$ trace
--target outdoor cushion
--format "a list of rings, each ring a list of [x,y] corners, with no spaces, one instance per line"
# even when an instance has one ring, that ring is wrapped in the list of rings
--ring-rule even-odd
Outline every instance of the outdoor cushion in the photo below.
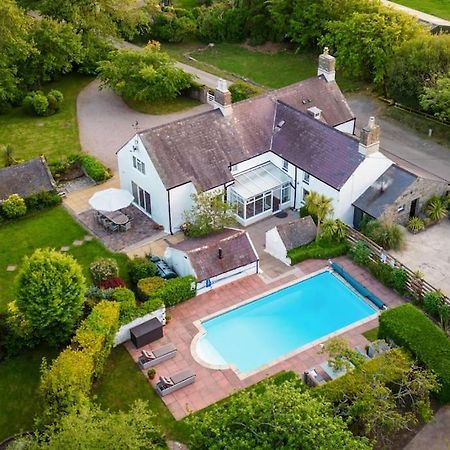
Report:
[[[165,385],[170,386],[174,385],[175,383],[171,378],[162,376],[161,379],[161,380]]]
[[[175,385],[176,384],[180,383],[190,378],[195,376],[195,375],[193,371],[189,369],[186,369],[186,370],[179,372],[171,377],[171,379]]]
[[[156,357],[153,352],[144,350],[143,352],[142,350],[142,354],[145,358],[150,359],[154,359]]]
[[[162,346],[152,351],[154,358],[158,358],[162,356],[166,355],[177,350],[174,344],[170,343],[169,344]]]

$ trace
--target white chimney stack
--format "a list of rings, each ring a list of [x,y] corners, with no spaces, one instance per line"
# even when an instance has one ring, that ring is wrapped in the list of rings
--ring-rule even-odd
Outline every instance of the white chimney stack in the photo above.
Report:
[[[380,126],[375,123],[375,117],[370,117],[367,126],[362,129],[360,135],[359,152],[365,156],[369,156],[372,154],[379,152],[380,144]]]
[[[221,111],[224,116],[228,116],[232,114],[232,103],[231,94],[228,88],[227,81],[223,79],[219,79],[216,89],[214,93],[214,98],[215,102]]]
[[[328,47],[325,47],[323,53],[319,57],[319,62],[317,76],[324,75],[324,76],[328,82],[335,81],[335,64],[336,62],[334,57],[330,55]]]

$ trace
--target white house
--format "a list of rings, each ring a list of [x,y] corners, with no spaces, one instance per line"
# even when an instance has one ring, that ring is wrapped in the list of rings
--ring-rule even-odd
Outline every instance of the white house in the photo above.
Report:
[[[181,276],[192,275],[198,280],[197,287],[198,291],[219,286],[247,275],[258,273],[259,269],[259,258],[249,235],[243,230],[227,228],[223,232],[217,233],[201,238],[196,238],[185,240],[177,244],[169,244],[164,255],[165,261]]]
[[[289,250],[308,244],[314,240],[316,236],[317,228],[311,216],[307,216],[290,222],[280,224],[271,229],[266,232],[265,241],[265,251],[286,264],[291,266],[291,261],[287,254]]]
[[[222,192],[225,198],[236,205],[236,218],[244,227],[286,208],[300,208],[309,191],[316,191],[333,198],[334,215],[350,225],[353,219],[353,202],[391,166],[392,162],[379,152],[379,128],[372,120],[362,132],[360,143],[354,136],[355,118],[335,80],[335,60],[326,49],[319,59],[318,76],[257,97],[233,104],[225,82],[221,82],[215,92],[216,109],[140,132],[117,152],[121,187],[133,193],[134,203],[169,233],[178,231],[184,220],[183,212],[192,206],[192,193],[213,191]]]

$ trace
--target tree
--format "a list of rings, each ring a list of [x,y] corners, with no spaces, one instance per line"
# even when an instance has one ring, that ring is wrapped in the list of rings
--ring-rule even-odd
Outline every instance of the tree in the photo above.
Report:
[[[85,280],[80,265],[69,255],[63,254],[51,249],[37,249],[30,257],[26,257],[17,278],[16,301],[17,308],[32,329],[35,336],[53,345],[64,343],[69,337],[82,313],[85,288]]]
[[[187,422],[191,425],[191,446],[197,450],[208,449],[247,450],[251,449],[270,450],[279,448],[308,450],[324,448],[331,449],[371,449],[367,439],[354,437],[340,417],[333,415],[328,403],[319,398],[314,398],[309,391],[304,391],[295,381],[286,381],[280,384],[267,380],[263,385],[242,391],[232,396],[224,404],[216,405],[206,411],[188,418]]]
[[[440,77],[432,84],[424,88],[422,95],[420,97],[420,104],[423,109],[431,113],[440,120],[450,122],[450,68],[448,74]]]
[[[321,231],[321,226],[324,220],[332,214],[333,210],[332,199],[316,192],[312,191],[307,196],[305,200],[305,208],[307,209],[308,213],[316,217],[317,217],[317,226],[316,241],[318,241],[320,237]]]
[[[157,50],[153,47],[147,47],[141,51],[123,49],[111,53],[108,60],[99,63],[99,76],[103,87],[107,86],[111,88],[119,95],[129,100],[137,100],[145,102],[150,102],[173,99],[180,95],[181,91],[190,87],[193,79],[191,75],[175,67],[168,54]]]
[[[128,411],[112,412],[102,410],[94,404],[84,404],[79,411],[74,410],[61,418],[60,423],[55,426],[48,427],[41,434],[37,433],[33,436],[15,441],[9,448],[13,450],[56,450],[103,449],[124,448],[139,450],[154,450],[167,448],[164,439],[160,431],[154,424],[154,415],[150,412],[147,404],[142,401],[136,401]]]
[[[196,237],[205,236],[211,233],[223,230],[227,226],[235,224],[234,211],[234,205],[223,201],[222,194],[208,193],[200,193],[198,194],[193,194],[192,197],[194,203],[191,209],[184,212],[185,220],[185,233],[189,236]]]

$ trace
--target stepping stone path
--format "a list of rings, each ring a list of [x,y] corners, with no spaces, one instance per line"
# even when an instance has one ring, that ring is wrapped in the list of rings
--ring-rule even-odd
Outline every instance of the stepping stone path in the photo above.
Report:
[[[187,446],[179,442],[170,440],[166,442],[169,449],[170,450],[187,450],[188,448]]]
[[[17,266],[15,265],[8,265],[6,269],[9,272],[14,272],[17,268]]]
[[[94,238],[94,237],[90,235],[87,235],[84,237],[84,241],[88,242],[93,240]]]
[[[70,246],[64,246],[62,247],[61,247],[60,251],[62,252],[66,252],[70,250]]]
[[[75,240],[73,243],[73,245],[78,247],[82,245],[85,242],[82,240]]]

